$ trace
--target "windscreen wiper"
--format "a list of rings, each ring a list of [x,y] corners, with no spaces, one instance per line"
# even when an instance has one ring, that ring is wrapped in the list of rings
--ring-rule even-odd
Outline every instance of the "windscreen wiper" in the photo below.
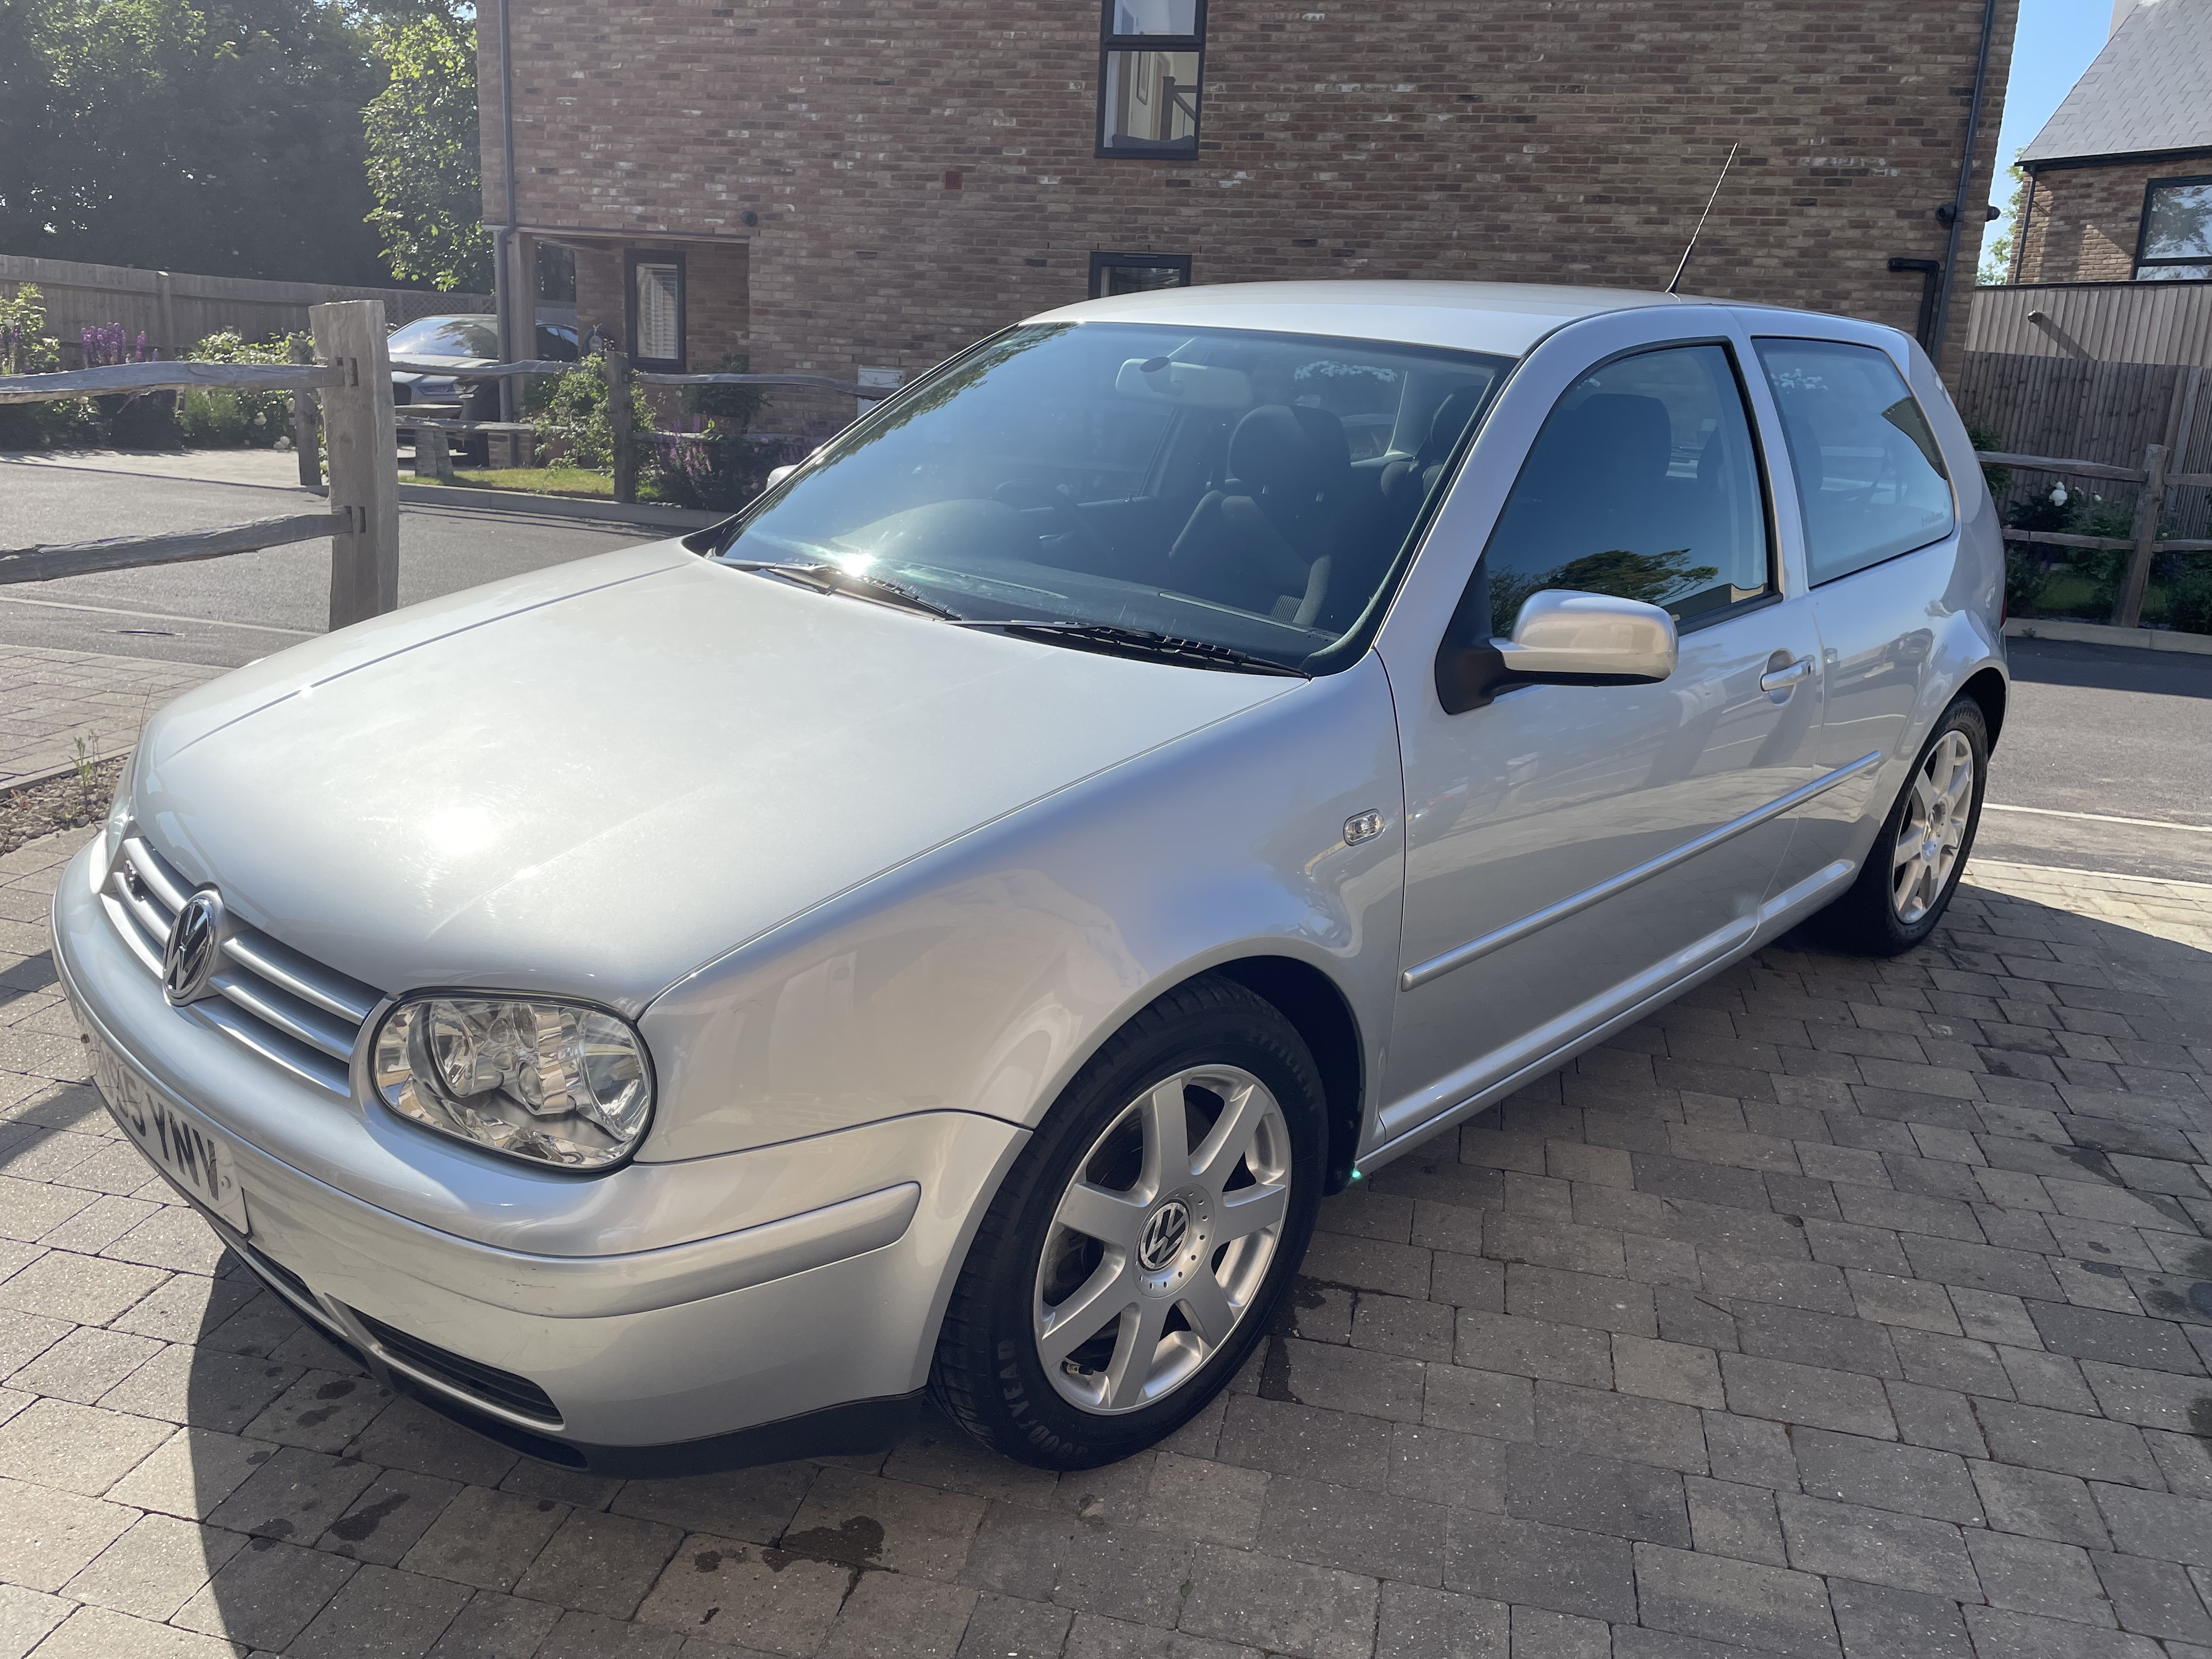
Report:
[[[824,592],[842,593],[880,602],[949,621],[966,621],[960,613],[927,599],[912,589],[886,579],[851,572],[834,564],[749,560],[722,561],[732,568],[768,574]]]
[[[1007,620],[974,620],[962,624],[1129,657],[1228,671],[1310,678],[1308,671],[1228,646],[1178,637],[1155,631],[1101,623]]]

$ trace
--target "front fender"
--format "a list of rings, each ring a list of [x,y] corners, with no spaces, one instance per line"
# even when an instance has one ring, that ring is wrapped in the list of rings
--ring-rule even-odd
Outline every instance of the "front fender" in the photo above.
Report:
[[[920,1111],[964,1109],[1033,1127],[1084,1061],[1136,1011],[1191,975],[1246,956],[1290,956],[1325,973],[1343,994],[1364,1036],[1364,1098],[1374,1097],[1396,971],[1403,878],[1402,795],[1393,706],[1379,660],[1367,659],[1098,775],[842,895],[690,975],[656,1000],[640,1023],[663,1081],[663,1098],[641,1163],[702,1158]],[[1346,820],[1370,811],[1383,817],[1382,834],[1347,846]]]

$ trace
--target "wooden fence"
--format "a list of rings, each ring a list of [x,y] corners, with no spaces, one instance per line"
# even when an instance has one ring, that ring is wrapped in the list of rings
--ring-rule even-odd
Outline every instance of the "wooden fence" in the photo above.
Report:
[[[2154,444],[2166,450],[2170,473],[2191,476],[2212,473],[2212,370],[2187,365],[2096,362],[2004,353],[1968,352],[1962,374],[1957,404],[1980,439],[2007,453],[2079,458],[2069,478],[2110,478],[2093,469],[2120,467],[2132,478],[2142,472],[2142,456]],[[2212,535],[2212,495],[2199,489],[2170,491],[2163,508],[2176,535],[2191,538]],[[2002,506],[2014,507],[2049,484],[2017,477]]]
[[[2212,538],[2160,538],[2159,532],[2170,490],[2185,488],[2212,488],[2212,472],[2191,473],[2169,469],[2167,447],[2154,443],[2145,447],[2139,467],[2116,466],[2082,459],[1995,451],[1976,451],[1978,459],[1989,465],[2130,483],[2140,487],[2129,538],[2100,537],[2061,532],[2007,528],[2007,542],[2125,552],[2130,556],[2110,619],[2115,627],[2140,627],[2143,600],[2154,564],[2159,555],[2172,553],[2212,553]]]
[[[249,340],[267,339],[307,330],[309,307],[320,303],[367,300],[381,302],[387,322],[393,326],[428,315],[493,311],[490,295],[222,277],[0,254],[0,295],[11,295],[24,284],[38,285],[46,303],[46,329],[63,344],[65,367],[77,362],[82,328],[119,324],[132,341],[143,331],[150,349],[174,356],[213,333],[233,330]]]
[[[0,380],[0,404],[192,389],[294,392],[295,433],[302,441],[302,480],[307,481],[315,450],[313,419],[305,412],[309,397],[319,393],[330,479],[327,511],[273,517],[210,530],[0,550],[0,586],[100,571],[185,562],[329,538],[331,553],[329,625],[333,629],[395,610],[398,603],[398,481],[392,451],[393,403],[383,305],[374,299],[316,304],[308,309],[316,361],[283,366],[155,362]]]
[[[640,462],[649,440],[635,429],[630,388],[636,386],[670,387],[727,386],[805,387],[867,401],[882,398],[893,389],[801,374],[687,374],[635,371],[625,354],[610,349],[604,353],[608,385],[608,413],[612,433],[612,499],[622,505],[635,502]],[[520,423],[471,422],[419,417],[402,410],[394,415],[395,426],[416,433],[418,475],[451,477],[448,441],[452,435],[511,434],[530,429]],[[436,361],[392,359],[392,368],[401,372],[418,371],[458,380],[507,380],[574,372],[576,363],[530,359],[457,368]],[[650,436],[672,441],[711,441],[710,434],[659,433]]]
[[[2212,283],[2200,280],[1985,286],[1973,291],[1967,351],[2150,365],[2176,364],[2212,367]]]

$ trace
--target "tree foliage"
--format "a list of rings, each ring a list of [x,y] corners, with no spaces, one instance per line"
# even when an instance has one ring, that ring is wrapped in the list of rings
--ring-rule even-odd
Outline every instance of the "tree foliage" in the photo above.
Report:
[[[410,12],[388,17],[375,27],[376,53],[388,72],[388,82],[363,111],[369,184],[376,202],[368,220],[380,236],[388,267],[402,280],[426,282],[441,289],[489,290],[493,279],[489,245],[483,229],[476,51],[472,21],[431,0]]]
[[[0,247],[14,253],[243,276],[364,283],[384,280],[376,255],[361,112],[378,89],[371,23],[338,0],[0,0]]]
[[[2014,161],[2008,169],[2011,181],[2011,189],[1999,222],[1983,246],[1978,278],[1979,284],[2003,284],[2010,282],[2027,175],[2018,163],[2016,150]]]

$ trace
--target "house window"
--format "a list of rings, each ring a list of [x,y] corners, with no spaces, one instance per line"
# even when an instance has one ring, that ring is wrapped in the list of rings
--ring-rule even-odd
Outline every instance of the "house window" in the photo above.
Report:
[[[2135,280],[2212,279],[2212,175],[2152,180],[2148,184],[2135,276]]]
[[[680,253],[631,252],[627,257],[629,300],[629,349],[635,367],[648,369],[683,371],[685,357],[685,287],[684,258]]]
[[[1090,263],[1090,292],[1093,299],[1190,284],[1192,257],[1185,254],[1092,252]]]
[[[1103,0],[1098,155],[1189,157],[1197,155],[1206,0]]]

